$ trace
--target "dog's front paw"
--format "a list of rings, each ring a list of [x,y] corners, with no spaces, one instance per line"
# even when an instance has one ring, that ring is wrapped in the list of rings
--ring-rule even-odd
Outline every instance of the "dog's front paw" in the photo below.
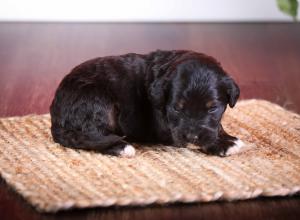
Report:
[[[239,139],[236,138],[229,135],[225,135],[227,136],[222,136],[222,138],[219,138],[214,144],[210,145],[207,146],[203,148],[203,151],[208,154],[215,155],[223,157],[228,156],[239,153],[240,152],[244,149],[245,144]]]
[[[233,145],[228,147],[226,152],[225,152],[224,156],[228,156],[239,153],[239,152],[243,151],[243,150],[245,146],[244,142],[239,139],[237,139],[232,143],[234,143]]]

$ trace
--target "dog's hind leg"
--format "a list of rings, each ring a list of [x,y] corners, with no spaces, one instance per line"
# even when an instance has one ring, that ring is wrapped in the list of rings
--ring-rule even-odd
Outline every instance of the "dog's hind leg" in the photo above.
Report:
[[[135,148],[131,145],[127,143],[128,144],[121,144],[110,147],[112,148],[108,148],[103,152],[106,154],[110,154],[110,155],[126,157],[131,157],[135,156]]]

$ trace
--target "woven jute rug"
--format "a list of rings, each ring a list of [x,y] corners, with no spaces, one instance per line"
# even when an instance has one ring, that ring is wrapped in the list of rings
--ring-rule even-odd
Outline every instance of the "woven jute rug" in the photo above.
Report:
[[[31,204],[41,211],[52,212],[65,209],[101,206],[102,207],[112,206],[143,205],[155,203],[161,204],[176,202],[206,202],[218,200],[238,200],[252,198],[259,196],[282,196],[296,193],[300,191],[300,116],[268,102],[256,100],[240,101],[235,108],[226,111],[223,121],[223,126],[229,133],[238,137],[246,143],[248,149],[242,153],[223,158],[205,155],[194,149],[186,148],[174,148],[170,146],[137,146],[137,155],[132,158],[124,158],[102,155],[101,153],[65,148],[53,142],[50,132],[50,115],[33,115],[0,119],[0,171],[2,178]]]

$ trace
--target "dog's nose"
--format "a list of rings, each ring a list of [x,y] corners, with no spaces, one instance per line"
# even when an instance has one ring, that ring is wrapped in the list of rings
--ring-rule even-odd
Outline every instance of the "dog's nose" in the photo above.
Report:
[[[187,137],[189,140],[197,140],[198,139],[198,135],[192,134],[188,134]]]

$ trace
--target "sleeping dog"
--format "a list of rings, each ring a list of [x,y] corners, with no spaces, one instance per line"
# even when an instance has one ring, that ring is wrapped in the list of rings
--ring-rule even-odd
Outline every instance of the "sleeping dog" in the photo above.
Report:
[[[236,152],[244,145],[240,140],[226,133],[221,124],[221,118],[227,106],[234,107],[240,94],[238,85],[226,73],[220,65],[214,58],[197,52],[180,50],[170,51],[163,51],[159,50],[145,55],[131,53],[119,56],[112,56],[97,58],[83,63],[73,69],[70,74],[65,76],[58,88],[50,108],[51,120],[51,130],[54,141],[66,147],[81,149],[97,150],[103,153],[127,156],[134,156],[135,150],[129,142],[139,142],[172,145],[178,147],[184,147],[191,143],[198,146],[201,151],[212,155],[226,156]]]

